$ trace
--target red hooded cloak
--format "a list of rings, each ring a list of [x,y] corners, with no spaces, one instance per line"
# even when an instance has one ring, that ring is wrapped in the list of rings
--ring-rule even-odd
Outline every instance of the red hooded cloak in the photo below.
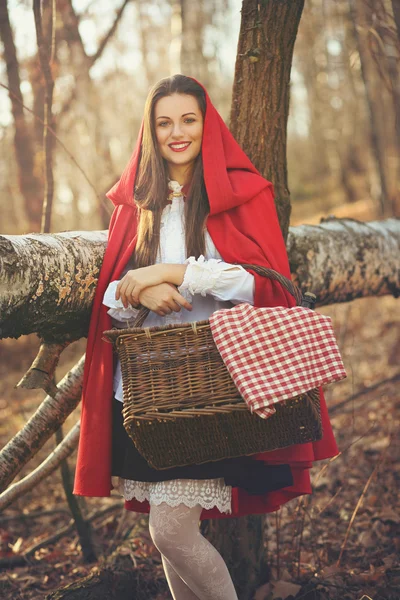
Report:
[[[108,243],[99,277],[91,315],[87,345],[82,397],[81,431],[76,470],[74,494],[86,496],[109,496],[111,489],[111,437],[113,382],[113,352],[111,344],[102,340],[102,332],[112,327],[107,307],[102,304],[103,295],[109,283],[119,278],[135,247],[136,239],[137,216],[133,193],[143,134],[143,123],[135,149],[123,174],[106,196],[116,205],[110,221]],[[234,139],[204,89],[206,97],[206,111],[203,130],[202,153],[204,176],[210,207],[207,228],[218,251],[225,262],[257,264],[272,268],[290,278],[288,259],[274,204],[273,184],[262,177]],[[309,470],[313,461],[335,456],[338,452],[329,419],[324,398],[321,390],[321,410],[324,435],[319,442],[294,445],[288,448],[254,455],[253,459],[273,464],[290,463],[293,476],[293,485],[264,495],[249,495],[241,488],[232,488],[232,514],[220,513],[217,508],[202,511],[201,518],[226,518],[274,511],[290,499],[311,492]],[[294,306],[294,300],[280,285],[253,273],[255,277],[255,306]],[[125,504],[128,509],[140,512],[149,512],[149,503],[132,500]]]

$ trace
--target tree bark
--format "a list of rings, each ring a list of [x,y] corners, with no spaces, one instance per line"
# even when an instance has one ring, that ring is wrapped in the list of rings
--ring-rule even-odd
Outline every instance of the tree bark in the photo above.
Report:
[[[396,24],[396,28],[397,36],[400,43],[400,0],[391,0],[392,7],[394,18]]]
[[[67,340],[71,341],[87,335],[91,307],[107,241],[107,231],[88,232],[66,232],[59,234],[33,234],[26,236],[0,236],[0,339],[36,333],[47,342],[61,343]],[[290,228],[287,246],[293,277],[303,291],[311,290],[316,293],[318,305],[345,302],[361,297],[399,294],[400,219],[390,219],[380,222],[363,223],[349,219],[329,219],[318,225],[305,225]]]
[[[202,532],[207,538],[218,550],[226,562],[231,575],[239,598],[247,599],[252,598],[255,591],[260,585],[267,582],[268,567],[265,561],[265,537],[266,531],[263,518],[259,515],[250,515],[246,517],[217,520],[204,520],[201,526]]]
[[[283,235],[287,237],[290,215],[290,196],[288,185],[286,156],[287,122],[289,109],[290,77],[294,44],[305,0],[285,2],[250,0],[243,0],[242,17],[235,71],[231,115],[231,131],[262,175],[273,182],[278,215]]]
[[[35,234],[24,236],[0,236],[0,337],[17,337],[35,332],[47,341],[57,341],[78,339],[87,333],[90,316],[90,310],[106,245],[107,231],[100,232],[66,232],[59,234]]]
[[[362,297],[389,295],[398,297],[400,293],[400,219],[364,223],[350,219],[328,218],[318,226],[304,225],[291,228],[287,245],[291,269],[294,279],[304,292],[308,290],[316,294],[318,306],[350,301]]]

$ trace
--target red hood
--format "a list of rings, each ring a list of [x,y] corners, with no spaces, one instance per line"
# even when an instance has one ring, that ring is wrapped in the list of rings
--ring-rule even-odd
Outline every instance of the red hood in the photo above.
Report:
[[[133,198],[134,183],[143,131],[142,126],[135,150],[120,180],[107,195],[116,206],[110,221],[108,242],[99,277],[92,309],[86,353],[82,398],[81,431],[75,477],[75,493],[87,496],[108,496],[110,492],[111,470],[111,433],[113,385],[113,351],[111,345],[103,340],[103,331],[112,328],[111,319],[102,300],[108,283],[119,278],[124,267],[134,251],[136,241],[137,213]],[[257,264],[272,268],[290,277],[287,255],[274,204],[272,184],[261,177],[234,139],[211,103],[206,92],[207,105],[204,128],[202,149],[205,182],[212,212],[207,220],[207,229],[223,259],[229,263]],[[289,463],[297,468],[300,464],[306,474],[302,479],[296,478],[293,486],[278,492],[269,492],[263,496],[250,496],[241,488],[233,488],[233,516],[276,510],[279,505],[300,494],[311,491],[307,469],[316,456],[323,458],[335,455],[337,451],[325,406],[322,402],[324,439],[318,442],[296,445],[277,451],[255,455],[255,460]],[[256,306],[293,306],[294,299],[277,283],[253,273],[255,277],[254,302]]]
[[[212,103],[206,89],[202,86],[206,99],[206,111],[204,123],[202,146],[202,153],[204,178],[209,200],[211,216],[243,204],[255,197],[265,188],[272,187],[272,183],[263,178],[237,143]],[[115,205],[124,204],[132,205],[134,201],[133,195],[134,183],[138,166],[143,133],[143,121],[142,123],[136,145],[128,164],[122,174],[120,179],[106,195]]]

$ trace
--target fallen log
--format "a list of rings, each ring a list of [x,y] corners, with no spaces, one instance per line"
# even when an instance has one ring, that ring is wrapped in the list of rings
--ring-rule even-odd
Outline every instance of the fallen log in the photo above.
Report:
[[[35,234],[16,236],[0,236],[0,339],[35,333],[48,343],[61,343],[74,340],[87,335],[90,311],[107,241],[107,231],[88,232],[66,232],[58,234]],[[364,296],[400,295],[400,219],[364,223],[350,219],[329,218],[319,225],[304,225],[290,228],[287,246],[293,277],[303,291],[311,290],[317,295],[318,305],[345,302]]]

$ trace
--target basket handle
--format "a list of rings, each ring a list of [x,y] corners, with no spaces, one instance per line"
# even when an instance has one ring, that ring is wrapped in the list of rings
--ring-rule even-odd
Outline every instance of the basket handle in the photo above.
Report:
[[[302,292],[293,282],[284,276],[272,269],[258,265],[248,264],[243,264],[237,263],[245,269],[250,269],[254,271],[258,274],[265,277],[279,282],[295,299],[298,306],[300,306],[302,302]],[[141,327],[151,310],[143,306],[139,311],[139,312],[134,321],[132,327]]]
[[[279,282],[295,299],[298,306],[300,306],[303,298],[301,290],[290,280],[286,277],[276,271],[275,270],[258,265],[248,264],[241,264],[242,267],[246,269],[250,269],[254,271],[258,274],[265,277]]]

